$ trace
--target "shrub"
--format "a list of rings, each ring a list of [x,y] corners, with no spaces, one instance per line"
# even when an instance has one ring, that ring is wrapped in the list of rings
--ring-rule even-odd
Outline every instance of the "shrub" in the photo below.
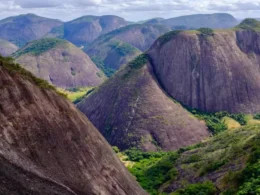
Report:
[[[133,60],[134,61],[129,62],[129,65],[131,68],[138,69],[144,66],[148,61],[148,55],[146,54],[142,54],[140,55]]]
[[[260,120],[260,113],[259,113],[255,115],[254,116],[253,118],[257,120]]]
[[[175,195],[214,195],[216,192],[217,191],[216,188],[212,182],[208,181],[203,183],[191,184],[187,185],[184,189],[178,190],[178,191],[173,194]]]
[[[214,30],[209,28],[201,28],[197,30],[204,36],[213,36],[214,34]]]
[[[155,158],[160,158],[168,154],[166,153],[168,152],[143,152],[135,148],[127,150],[126,151],[125,149],[124,154],[128,156],[128,159],[131,161],[138,162],[144,159]]]
[[[159,41],[161,45],[164,45],[165,44],[175,37],[181,32],[183,31],[181,30],[173,30],[175,31],[171,31],[165,34],[158,38]]]
[[[219,169],[219,168],[224,165],[229,161],[225,160],[218,160],[220,161],[216,160],[218,161],[208,162],[207,162],[206,166],[204,166],[200,173],[201,177],[202,176],[206,174],[214,171]]]
[[[233,114],[229,115],[229,116],[238,122],[242,125],[246,125],[247,123],[245,116],[247,115],[244,114]]]
[[[120,150],[117,146],[113,146],[112,149],[113,149],[115,153],[119,153],[120,151]]]

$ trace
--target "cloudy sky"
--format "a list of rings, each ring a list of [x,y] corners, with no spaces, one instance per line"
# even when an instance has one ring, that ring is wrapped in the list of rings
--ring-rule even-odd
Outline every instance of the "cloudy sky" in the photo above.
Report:
[[[47,17],[60,19],[66,21],[85,15],[117,15],[131,21],[135,21],[142,20],[154,17],[160,17],[167,18],[198,13],[209,13],[224,12],[233,14],[237,18],[255,17],[260,18],[260,0],[187,0],[0,0],[0,19],[10,16],[27,13],[33,13]]]

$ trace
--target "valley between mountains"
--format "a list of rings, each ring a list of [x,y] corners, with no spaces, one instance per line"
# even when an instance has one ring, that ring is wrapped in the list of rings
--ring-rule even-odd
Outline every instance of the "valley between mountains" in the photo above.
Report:
[[[219,13],[183,16],[169,19],[157,18],[133,23],[117,16],[84,16],[68,22],[28,14],[10,17],[0,21],[0,194],[9,195],[165,195],[258,195],[260,191],[260,35],[260,22],[256,19],[246,19],[239,23],[232,15]]]

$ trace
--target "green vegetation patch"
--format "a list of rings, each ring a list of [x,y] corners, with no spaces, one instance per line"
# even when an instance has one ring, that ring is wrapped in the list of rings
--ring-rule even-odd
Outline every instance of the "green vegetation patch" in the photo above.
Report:
[[[55,38],[42,38],[44,39],[34,41],[29,43],[25,48],[20,50],[13,55],[16,57],[18,57],[25,54],[31,54],[37,56],[57,46],[58,45],[68,43],[64,40],[63,40]]]
[[[183,31],[181,30],[176,30],[169,32],[165,34],[158,38],[159,41],[161,45],[164,45],[165,44],[174,38],[180,33]]]
[[[109,78],[110,77],[116,72],[116,70],[111,68],[106,67],[103,61],[99,58],[95,56],[91,58],[91,59],[101,71],[103,71],[105,75]]]
[[[173,183],[180,188],[176,191],[169,194],[174,195],[190,195],[199,194],[212,195],[216,193],[216,189],[224,195],[240,195],[259,194],[260,179],[260,125],[247,125],[235,130],[222,132],[206,141],[189,147],[179,149],[178,152],[142,152],[135,149],[125,151],[124,155],[128,161],[132,162],[128,168],[131,173],[135,176],[142,187],[152,195],[165,194],[160,192]],[[217,181],[204,181],[210,174],[214,179],[214,174],[221,178]],[[193,183],[197,181],[201,181],[201,183]]]
[[[79,103],[82,100],[86,97],[92,92],[93,92],[95,88],[93,87],[73,87],[75,88],[70,88],[66,89],[58,88],[58,91],[61,93],[65,94],[69,100],[75,104]]]
[[[206,181],[208,182],[192,184],[187,185],[184,189],[181,189],[175,192],[170,195],[216,195],[214,194],[218,191],[217,190],[215,186],[211,181]]]
[[[177,171],[173,166],[174,162],[178,159],[178,153],[174,152],[142,152],[135,149],[131,150],[128,150],[123,153],[129,158],[125,160],[129,160],[135,162],[134,166],[128,168],[131,173],[135,176],[140,185],[152,195],[157,195],[159,187],[165,182],[169,180],[173,180],[175,179],[177,175]]]
[[[142,68],[149,60],[149,58],[147,54],[142,54],[140,55],[133,60],[134,61],[129,62],[129,65],[131,68],[138,69]]]
[[[200,35],[207,36],[213,36],[214,34],[214,30],[210,28],[201,28],[197,30],[202,34]]]
[[[260,113],[256,114],[252,117],[255,118],[253,119],[260,120]]]
[[[260,22],[258,20],[254,19],[246,19],[242,21],[236,28],[237,29],[252,30],[258,32],[260,32]]]

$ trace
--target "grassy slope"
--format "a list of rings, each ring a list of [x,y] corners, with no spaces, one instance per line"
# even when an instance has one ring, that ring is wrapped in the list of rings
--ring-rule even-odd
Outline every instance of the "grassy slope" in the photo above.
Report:
[[[88,94],[93,91],[94,88],[92,87],[84,87],[82,88],[78,88],[68,89],[58,88],[58,90],[61,94],[62,93],[67,96],[67,98],[71,101],[75,103],[79,102],[80,100]]]
[[[260,134],[260,125],[248,125],[235,130],[223,132],[216,136],[202,143],[182,149],[176,152],[167,153],[163,152],[155,153],[145,153],[137,151],[126,151],[124,154],[128,156],[126,160],[134,161],[129,168],[130,172],[135,175],[137,179],[144,188],[153,195],[160,194],[195,194],[197,187],[199,187],[199,192],[205,194],[214,194],[217,188],[223,194],[232,194],[245,195],[252,191],[256,194],[257,188],[259,192],[260,160],[260,148],[259,144]],[[194,182],[196,185],[189,185]],[[171,189],[167,187],[171,185]]]

